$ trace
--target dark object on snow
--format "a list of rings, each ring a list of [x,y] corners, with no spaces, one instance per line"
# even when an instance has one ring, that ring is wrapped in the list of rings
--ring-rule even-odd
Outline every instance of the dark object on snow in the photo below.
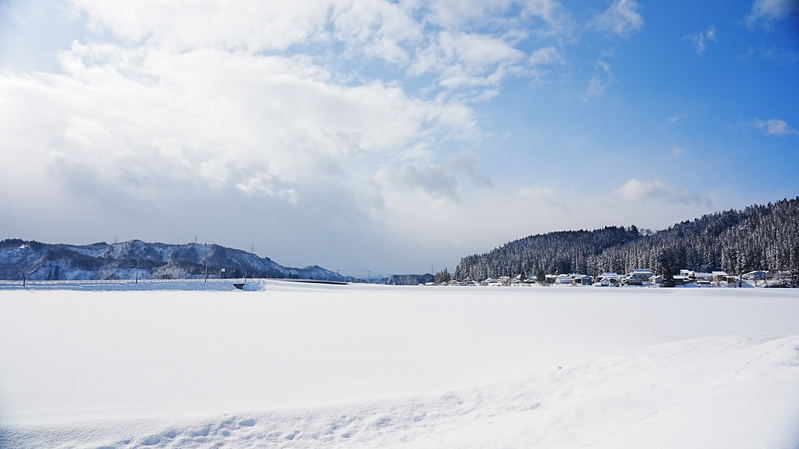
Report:
[[[277,280],[289,282],[306,283],[322,284],[341,285],[347,285],[349,282],[335,281],[330,280],[308,279],[275,279]]]

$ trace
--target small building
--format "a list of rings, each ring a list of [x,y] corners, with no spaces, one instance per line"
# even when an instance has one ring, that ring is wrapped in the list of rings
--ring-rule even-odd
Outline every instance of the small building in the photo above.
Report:
[[[732,277],[724,271],[713,271],[711,272],[712,280],[717,282],[724,281],[726,282],[728,278]]]
[[[572,280],[574,285],[592,285],[594,279],[590,276],[581,274],[575,274],[577,275],[572,275]]]
[[[555,283],[561,285],[573,285],[573,280],[571,276],[569,275],[563,274],[559,274],[555,280]]]
[[[691,278],[687,275],[679,274],[681,275],[673,275],[674,284],[675,286],[684,285],[688,284],[692,282]]]
[[[713,275],[711,273],[697,272],[691,272],[691,276],[697,283],[704,282],[710,283],[713,279]]]
[[[662,284],[663,282],[663,277],[658,275],[652,275],[649,280],[650,284]]]
[[[653,275],[653,273],[648,269],[637,269],[628,275],[629,278],[634,278],[638,279],[642,281],[648,281]]]
[[[649,284],[653,274],[649,269],[636,269],[623,278],[622,285],[640,285]]]
[[[622,280],[622,284],[623,286],[632,285],[643,285],[645,281],[641,279],[636,277],[628,276]]]
[[[623,276],[621,276],[615,272],[606,272],[597,277],[597,281],[598,285],[605,286],[618,286],[621,282]]]
[[[768,275],[768,271],[763,271],[757,270],[759,271],[753,271],[746,273],[741,276],[742,279],[747,280],[766,280]]]
[[[472,286],[477,285],[477,283],[469,277],[466,277],[461,283],[461,285]]]

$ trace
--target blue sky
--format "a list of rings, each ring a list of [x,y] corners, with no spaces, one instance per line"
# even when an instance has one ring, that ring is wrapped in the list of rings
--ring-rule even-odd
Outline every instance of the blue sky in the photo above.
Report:
[[[130,5],[91,0],[53,2],[2,0],[0,4],[0,131],[4,164],[0,168],[0,228],[6,236],[69,243],[138,239],[176,243],[198,240],[247,249],[293,267],[316,264],[352,275],[420,272],[455,266],[461,257],[534,233],[630,224],[655,230],[711,212],[799,195],[799,20],[796,1],[764,0],[691,2],[510,0],[366,0],[298,2],[142,1]]]

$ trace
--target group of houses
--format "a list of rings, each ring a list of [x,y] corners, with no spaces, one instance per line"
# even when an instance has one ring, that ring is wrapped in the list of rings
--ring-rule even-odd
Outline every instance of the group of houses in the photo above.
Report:
[[[611,287],[634,286],[685,286],[708,287],[736,287],[749,286],[756,287],[779,286],[769,282],[769,273],[765,271],[755,271],[738,276],[733,276],[723,271],[713,271],[708,273],[685,269],[681,270],[679,274],[671,276],[671,282],[664,282],[664,277],[656,274],[648,269],[637,269],[627,274],[620,274],[613,272],[606,272],[597,276],[591,276],[577,273],[552,275],[546,275],[545,285],[573,285]],[[527,286],[540,283],[534,278],[530,277],[523,279],[521,274],[515,277],[503,276],[496,279],[490,278],[480,281],[475,281],[468,277],[462,281],[452,280],[444,284],[451,285],[515,286]]]

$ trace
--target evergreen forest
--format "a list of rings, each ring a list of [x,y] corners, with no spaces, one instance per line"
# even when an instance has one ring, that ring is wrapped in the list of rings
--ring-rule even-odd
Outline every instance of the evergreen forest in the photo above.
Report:
[[[795,278],[799,272],[799,197],[762,205],[754,205],[741,210],[731,210],[705,215],[692,221],[684,221],[658,232],[641,231],[635,226],[624,227],[610,226],[595,230],[562,231],[529,236],[508,243],[483,254],[477,254],[462,258],[454,273],[454,278],[460,280],[467,278],[478,281],[505,276],[533,276],[541,271],[547,274],[580,273],[594,276],[607,272],[628,273],[636,269],[646,268],[663,275],[678,274],[680,269],[707,272],[721,270],[735,276],[757,270],[773,272],[791,272]]]

